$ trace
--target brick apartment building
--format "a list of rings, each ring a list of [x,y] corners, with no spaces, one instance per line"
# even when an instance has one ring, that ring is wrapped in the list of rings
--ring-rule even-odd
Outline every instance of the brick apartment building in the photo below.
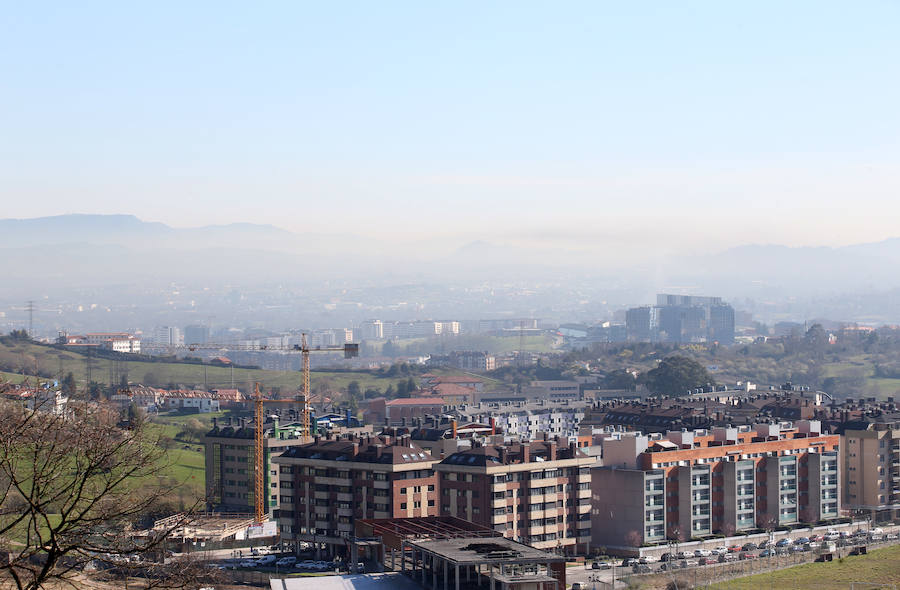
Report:
[[[409,436],[359,436],[351,434],[345,438],[318,437],[310,444],[290,448],[273,460],[279,470],[279,508],[277,519],[284,539],[327,544],[332,552],[346,545],[346,537],[353,535],[355,519],[373,519],[433,516],[438,514],[437,480],[432,468],[436,461],[423,449],[411,441]]]
[[[560,446],[556,439],[506,445],[474,443],[472,448],[452,454],[436,465],[441,495],[441,514],[460,518],[492,528],[505,536],[538,548],[560,550],[569,553],[586,553],[590,539],[590,464],[595,462],[574,444]]]
[[[807,522],[815,522],[839,517],[839,436],[822,434],[818,421],[801,421],[795,425],[790,423],[715,428],[711,430],[679,431],[650,437],[634,433],[620,433],[602,441],[603,467],[594,467],[592,483],[593,507],[593,546],[631,546],[673,539],[685,539]]]
[[[400,398],[390,400],[383,398],[376,398],[371,400],[363,412],[363,420],[368,424],[396,426],[412,424],[414,419],[424,419],[427,415],[442,414],[445,403],[442,397],[435,396],[426,396],[422,397]]]
[[[900,415],[895,414],[888,416],[882,416],[875,422],[856,421],[847,423],[842,433],[843,475],[843,504],[848,510],[872,516],[877,520],[896,518],[900,513]]]

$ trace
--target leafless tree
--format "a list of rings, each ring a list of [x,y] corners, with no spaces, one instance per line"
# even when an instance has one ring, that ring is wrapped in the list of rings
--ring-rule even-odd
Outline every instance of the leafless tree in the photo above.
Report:
[[[118,427],[118,413],[93,404],[83,403],[71,404],[64,414],[28,409],[14,402],[0,402],[0,547],[8,557],[0,562],[0,585],[23,590],[36,590],[48,584],[66,583],[73,587],[85,587],[83,570],[89,562],[130,563],[124,556],[150,554],[162,546],[169,532],[185,522],[173,522],[171,528],[144,535],[133,534],[139,523],[151,515],[159,514],[160,503],[180,484],[161,477],[168,465],[166,449],[150,426],[140,421],[127,430]],[[175,585],[183,578],[175,567],[167,579]]]

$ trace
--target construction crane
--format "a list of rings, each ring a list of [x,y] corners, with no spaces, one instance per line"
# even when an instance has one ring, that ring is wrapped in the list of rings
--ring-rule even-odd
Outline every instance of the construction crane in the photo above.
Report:
[[[309,347],[305,333],[302,333],[300,345],[284,346],[215,344],[211,343],[184,345],[189,350],[242,350],[263,351],[267,350],[295,352],[301,352],[302,394],[299,400],[302,404],[301,411],[302,428],[301,441],[305,443],[311,440],[310,399],[310,352],[343,352],[346,359],[357,357],[359,353],[359,343],[347,343],[339,347]],[[264,471],[266,467],[264,461],[264,409],[263,402],[290,403],[292,400],[276,400],[263,398],[257,382],[254,390],[255,422],[255,518],[257,523],[261,523],[265,514],[264,505],[265,492],[264,481]]]

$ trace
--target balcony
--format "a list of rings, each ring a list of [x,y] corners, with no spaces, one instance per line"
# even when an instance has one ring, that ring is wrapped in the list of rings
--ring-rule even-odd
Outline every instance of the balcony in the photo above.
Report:
[[[587,489],[589,490],[578,490],[577,494],[577,498],[581,498],[582,499],[587,498],[587,499],[591,498],[591,490]]]
[[[315,483],[325,485],[344,486],[348,486],[348,487],[352,485],[352,480],[349,478],[325,477],[315,477]]]
[[[338,493],[337,496],[337,501],[343,501],[352,502],[353,500],[353,494],[351,493]]]
[[[386,490],[391,488],[391,482],[387,481],[385,481],[377,480],[373,482],[373,488],[376,489],[382,489]]]

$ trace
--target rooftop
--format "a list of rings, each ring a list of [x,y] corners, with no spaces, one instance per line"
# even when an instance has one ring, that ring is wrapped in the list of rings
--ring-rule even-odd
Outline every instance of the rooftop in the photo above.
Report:
[[[439,557],[456,565],[466,565],[510,563],[536,563],[565,562],[565,557],[546,552],[504,537],[479,538],[467,537],[457,538],[408,541],[410,545]]]

